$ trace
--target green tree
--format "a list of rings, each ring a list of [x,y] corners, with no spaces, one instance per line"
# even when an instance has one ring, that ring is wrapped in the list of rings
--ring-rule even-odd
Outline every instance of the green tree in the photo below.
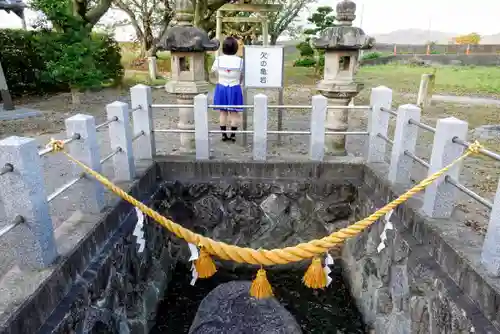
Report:
[[[306,20],[315,27],[304,30],[304,34],[309,35],[315,35],[321,32],[327,28],[335,26],[334,21],[335,23],[335,17],[333,13],[333,8],[329,6],[321,6],[316,9],[316,11]]]
[[[57,31],[66,32],[69,30],[75,29],[81,31],[85,30],[89,33],[111,6],[112,0],[32,0],[30,3],[31,8],[35,10],[41,11]]]
[[[96,87],[100,87],[107,76],[105,72],[98,66],[101,50],[98,43],[91,39],[84,29],[81,30],[62,33],[59,38],[52,41],[53,54],[50,60],[46,62],[46,71],[45,75],[49,76],[52,80],[69,85],[72,93],[72,102],[76,105],[80,104],[79,97],[79,92]]]

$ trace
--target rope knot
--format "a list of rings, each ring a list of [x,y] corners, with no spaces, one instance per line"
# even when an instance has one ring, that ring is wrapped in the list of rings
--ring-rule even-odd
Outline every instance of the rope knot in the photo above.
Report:
[[[475,154],[479,154],[481,149],[484,147],[476,140],[468,147],[468,152]]]
[[[64,150],[64,141],[60,140],[55,140],[57,139],[52,138],[47,145],[47,147],[52,149],[53,152],[59,152]]]

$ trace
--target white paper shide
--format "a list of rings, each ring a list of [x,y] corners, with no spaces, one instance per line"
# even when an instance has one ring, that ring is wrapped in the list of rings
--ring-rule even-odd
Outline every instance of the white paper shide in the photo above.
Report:
[[[331,270],[329,266],[334,264],[334,261],[332,257],[328,252],[327,255],[325,259],[325,264],[323,269],[325,273],[326,277],[326,282],[327,280],[326,287],[327,287],[332,283],[332,279],[329,275],[331,272]]]
[[[377,250],[379,253],[386,247],[385,243],[387,239],[387,230],[394,230],[393,225],[390,221],[391,217],[393,213],[393,210],[392,210],[386,214],[384,218],[385,223],[383,232],[382,232],[380,237],[381,239],[381,241],[377,248]]]
[[[191,255],[189,259],[190,262],[192,262],[191,270],[192,274],[192,278],[190,283],[193,287],[194,286],[198,277],[199,276],[195,266],[194,263],[199,257],[199,253],[198,249],[195,244],[188,243],[188,245]]]
[[[133,234],[137,239],[136,243],[140,246],[139,247],[138,253],[142,253],[144,251],[145,247],[145,242],[143,229],[144,221],[144,215],[136,206],[135,209],[137,216],[138,220],[134,229]]]

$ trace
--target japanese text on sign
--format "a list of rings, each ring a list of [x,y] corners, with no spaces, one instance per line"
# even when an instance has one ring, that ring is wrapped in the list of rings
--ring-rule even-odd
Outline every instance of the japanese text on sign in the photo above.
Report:
[[[260,69],[260,73],[261,77],[260,78],[260,82],[263,84],[267,83],[267,65],[268,53],[264,51],[261,51],[260,56],[260,64],[261,68]]]
[[[283,48],[274,46],[272,47],[250,46],[246,46],[244,50],[245,68],[244,78],[245,78],[245,87],[264,88],[279,88],[283,86]]]

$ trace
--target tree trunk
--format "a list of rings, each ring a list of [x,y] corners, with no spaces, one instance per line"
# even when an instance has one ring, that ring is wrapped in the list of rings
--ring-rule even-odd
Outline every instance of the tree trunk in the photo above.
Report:
[[[277,40],[279,36],[271,34],[270,37],[270,45],[276,45],[277,41]]]
[[[71,90],[71,94],[72,102],[73,106],[79,106],[81,103],[81,97],[82,93],[76,88],[72,88]]]

